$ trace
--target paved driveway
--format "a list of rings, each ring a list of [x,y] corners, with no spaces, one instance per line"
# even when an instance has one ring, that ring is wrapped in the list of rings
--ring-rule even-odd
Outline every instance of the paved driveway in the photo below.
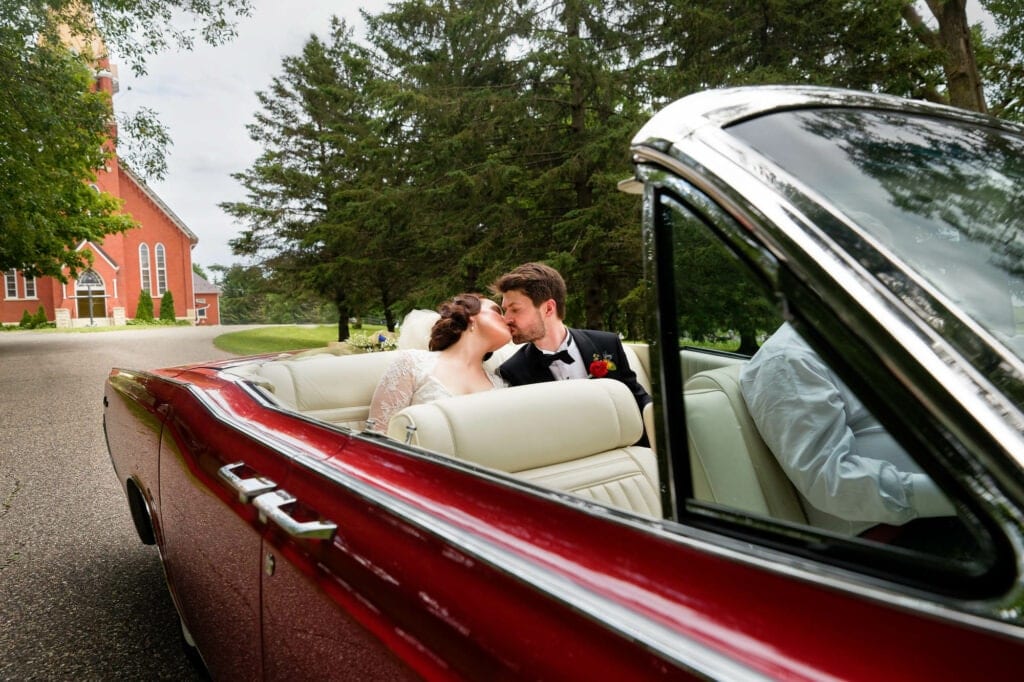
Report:
[[[201,679],[181,651],[177,618],[165,587],[156,549],[139,543],[107,454],[102,429],[102,384],[112,365],[143,369],[232,356],[212,346],[214,336],[237,327],[177,327],[88,333],[0,332],[0,680]]]

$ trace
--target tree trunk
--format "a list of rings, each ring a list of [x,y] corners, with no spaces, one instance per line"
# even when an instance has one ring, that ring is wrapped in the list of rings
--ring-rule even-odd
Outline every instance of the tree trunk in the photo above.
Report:
[[[345,304],[341,300],[336,300],[335,303],[338,313],[338,341],[341,342],[346,341],[350,336],[349,320],[350,312]]]
[[[949,90],[950,102],[953,106],[985,113],[987,109],[981,81],[976,62],[970,29],[966,14],[966,0],[928,0],[928,5],[939,24],[939,41],[945,54],[944,66]]]
[[[752,330],[740,330],[740,344],[735,352],[748,356],[752,356],[759,348],[757,341],[756,332]]]
[[[905,3],[900,13],[921,42],[928,47],[943,51],[943,71],[946,77],[949,103],[954,106],[984,113],[988,110],[984,95],[982,82],[977,66],[970,28],[966,14],[966,0],[927,0],[927,5],[938,23],[938,33],[931,30],[916,11],[913,1]]]

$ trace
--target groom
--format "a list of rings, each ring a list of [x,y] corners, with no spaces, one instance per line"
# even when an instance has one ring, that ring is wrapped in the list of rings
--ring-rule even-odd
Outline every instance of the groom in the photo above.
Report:
[[[620,340],[616,334],[604,331],[571,329],[564,325],[566,285],[558,271],[542,263],[526,263],[499,277],[490,287],[493,292],[501,295],[505,322],[509,326],[513,342],[526,344],[498,368],[500,374],[511,386],[557,380],[608,377],[622,382],[631,390],[641,411],[652,399],[637,380],[635,373],[630,367]]]

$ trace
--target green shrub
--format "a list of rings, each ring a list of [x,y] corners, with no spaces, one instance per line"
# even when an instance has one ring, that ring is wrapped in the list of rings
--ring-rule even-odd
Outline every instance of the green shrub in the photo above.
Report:
[[[26,329],[34,328],[33,321],[34,319],[31,313],[26,309],[23,314],[19,323],[19,327]]]
[[[159,320],[173,322],[176,320],[174,308],[174,302],[172,292],[168,289],[161,298]]]
[[[48,326],[48,321],[46,313],[44,307],[40,304],[33,319],[33,328],[42,328]]]
[[[154,320],[153,309],[153,303],[152,298],[148,291],[142,290],[140,294],[139,300],[135,314],[135,318],[136,320],[148,322]]]

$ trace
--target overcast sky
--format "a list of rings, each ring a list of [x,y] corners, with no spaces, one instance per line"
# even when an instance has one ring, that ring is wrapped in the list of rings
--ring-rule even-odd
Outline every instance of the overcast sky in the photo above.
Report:
[[[233,256],[227,243],[241,228],[217,206],[220,202],[245,200],[244,189],[229,175],[247,169],[263,150],[249,138],[245,128],[259,108],[255,91],[266,90],[285,56],[297,55],[312,33],[326,38],[332,14],[345,19],[361,33],[363,26],[358,11],[360,7],[375,15],[386,8],[387,0],[287,0],[254,0],[253,16],[240,20],[237,37],[230,43],[218,47],[198,46],[191,52],[168,52],[147,59],[147,75],[136,78],[127,65],[119,65],[119,91],[113,102],[119,112],[134,111],[144,106],[156,111],[173,138],[165,180],[149,182],[151,187],[200,239],[193,251],[193,261],[206,268],[214,264],[228,265],[241,260]]]

